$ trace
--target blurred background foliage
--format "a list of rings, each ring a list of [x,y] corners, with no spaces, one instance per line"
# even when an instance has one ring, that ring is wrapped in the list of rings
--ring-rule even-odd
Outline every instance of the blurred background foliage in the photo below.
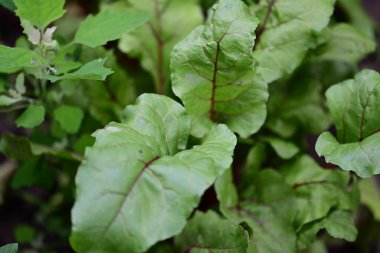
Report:
[[[139,94],[158,91],[173,96],[170,87],[169,54],[174,44],[181,40],[196,26],[204,21],[208,8],[215,2],[211,0],[201,0],[199,5],[202,11],[187,9],[177,10],[175,15],[169,15],[170,19],[163,21],[162,33],[167,39],[152,36],[146,27],[137,30],[123,37],[120,41],[108,43],[105,47],[94,50],[77,47],[72,49],[71,55],[77,60],[84,62],[99,58],[107,58],[106,66],[111,68],[115,72],[105,82],[95,81],[76,81],[66,80],[50,86],[43,100],[52,117],[48,117],[40,127],[29,130],[16,127],[15,122],[25,104],[0,109],[0,148],[4,151],[0,155],[0,245],[19,241],[22,253],[60,253],[73,252],[70,248],[68,240],[70,233],[70,213],[74,200],[74,177],[85,148],[93,143],[92,133],[111,121],[118,121],[125,106],[132,103]],[[330,121],[320,106],[323,91],[330,85],[351,77],[359,69],[353,64],[330,62],[327,55],[322,63],[306,62],[291,76],[270,87],[271,97],[269,105],[269,117],[265,127],[259,134],[273,133],[297,140],[305,140],[305,147],[312,156],[316,157],[313,150],[315,135],[329,126]],[[330,253],[380,253],[380,179],[374,178],[361,181],[362,204],[356,217],[359,234],[356,243],[349,243],[339,240],[335,240],[323,233],[319,234],[321,239],[327,242]],[[71,41],[81,20],[89,14],[96,13],[102,8],[119,8],[126,6],[143,9],[151,0],[131,0],[128,5],[126,1],[94,0],[68,0],[66,4],[67,14],[56,23],[57,27],[56,38],[61,45]],[[332,22],[347,22],[352,24],[362,32],[380,41],[380,0],[338,0]],[[27,44],[18,19],[12,11],[0,6],[0,44],[11,46],[22,46]],[[361,60],[359,67],[380,70],[380,50]],[[244,161],[247,156],[249,164],[249,145],[240,145],[237,150],[235,168],[244,166],[238,161]],[[200,210],[217,205],[215,194],[210,190],[202,199]],[[16,83],[16,76],[0,75],[0,93],[9,87],[9,83]],[[273,158],[270,165],[280,162],[275,151],[265,146],[267,157]],[[158,48],[162,42],[167,43],[161,60],[156,58]],[[317,48],[308,56],[311,60],[314,54],[321,56],[326,48]],[[73,129],[63,123],[66,121],[77,122],[78,127]],[[297,126],[287,123],[289,119],[300,118]],[[61,107],[63,120],[52,112]],[[314,252],[324,252],[320,245],[316,243]],[[295,109],[300,103],[305,112]],[[161,244],[161,252],[165,252],[165,242]],[[276,144],[269,140],[264,140],[270,143],[276,150]],[[246,0],[248,4],[256,1]],[[322,85],[314,85],[315,81]],[[301,90],[300,82],[304,83]],[[156,252],[154,247],[150,252]],[[358,60],[352,55],[354,61]]]

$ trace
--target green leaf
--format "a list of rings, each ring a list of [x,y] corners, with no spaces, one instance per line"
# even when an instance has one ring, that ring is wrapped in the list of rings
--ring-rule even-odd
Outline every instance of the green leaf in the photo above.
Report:
[[[263,77],[265,81],[269,83],[280,78],[291,74],[301,63],[306,53],[313,45],[315,34],[320,32],[326,27],[333,12],[335,0],[279,0],[277,1],[260,1],[261,5],[255,10],[262,18],[262,22],[258,34],[258,40],[254,50],[254,57],[259,63],[257,70]]]
[[[12,11],[13,11],[17,8],[16,7],[14,3],[13,0],[0,0],[0,5],[1,5]]]
[[[33,128],[40,125],[44,120],[45,116],[45,109],[43,105],[31,105],[17,118],[16,123],[17,127],[32,128]]]
[[[66,0],[32,0],[34,1],[28,0],[13,0],[17,8],[16,13],[20,18],[20,19],[24,19],[29,21],[33,25],[42,30],[43,30],[51,23],[56,20],[60,18],[64,15],[65,11],[63,8]]]
[[[175,44],[184,38],[190,31],[203,22],[203,18],[202,11],[197,0],[166,0],[162,1],[140,0],[129,0],[130,5],[135,9],[143,11],[153,18],[145,25],[123,36],[119,43],[120,50],[131,56],[140,58],[142,67],[150,73],[154,79],[157,91],[164,92],[165,86],[170,80],[170,54]]]
[[[0,253],[17,253],[18,251],[18,244],[16,243],[12,243],[14,244],[8,244],[4,246],[0,247]]]
[[[337,140],[329,133],[325,132],[319,138],[316,145],[316,151],[320,156],[324,156],[327,162],[338,165],[342,169],[348,171],[354,171],[359,177],[368,177],[372,175],[380,173],[380,127],[380,74],[371,70],[364,70],[351,79],[333,86],[327,90],[326,94],[328,106],[332,115],[333,120],[337,130]]]
[[[361,203],[365,204],[372,212],[374,216],[377,221],[380,221],[380,191],[378,183],[376,178],[367,178],[369,179],[364,179],[360,180],[359,184],[360,190],[360,197]]]
[[[249,238],[248,237],[248,233],[240,226],[226,219],[221,218],[219,215],[212,211],[208,211],[207,213],[196,212],[193,218],[188,223],[180,235],[176,237],[176,244],[180,246],[181,252],[201,253],[206,252],[221,253],[225,252],[232,253],[238,253],[247,252]]]
[[[347,24],[335,24],[332,28],[327,30],[325,34],[328,38],[327,42],[323,45],[318,48],[316,52],[317,60],[322,60],[339,61],[346,62],[352,64],[357,64],[359,60],[363,59],[366,55],[376,50],[376,43],[374,39],[364,34],[359,30]]]
[[[1,45],[0,46],[0,59],[2,59],[0,62],[0,73],[11,73],[16,72],[21,69],[23,68],[32,67],[38,67],[38,61],[40,58],[36,53],[27,49],[21,48],[12,48]]]
[[[293,143],[279,138],[273,137],[265,137],[264,140],[268,142],[278,155],[283,159],[289,159],[293,157],[299,152],[299,148]]]
[[[223,122],[232,130],[245,138],[258,131],[265,121],[266,115],[266,102],[268,98],[267,85],[253,73],[254,63],[252,52],[255,36],[254,31],[258,23],[257,19],[251,16],[248,11],[248,7],[240,0],[221,0],[213,8],[205,26],[199,26],[185,39],[173,48],[171,62],[173,89],[174,93],[181,98],[187,111],[192,117],[192,134],[199,137],[205,135],[214,122]]]
[[[23,73],[21,73],[17,76],[16,81],[15,87],[18,93],[22,95],[23,94],[26,92],[25,81],[25,77]]]
[[[353,216],[349,213],[344,211],[340,211],[338,210],[333,212],[333,213],[329,215],[325,222],[325,227],[328,233],[332,236],[336,238],[343,239],[347,241],[353,242],[356,239],[358,232],[354,225],[352,217]]]
[[[132,253],[145,251],[156,242],[169,238],[179,233],[185,225],[187,218],[198,204],[203,193],[231,164],[233,150],[237,139],[225,125],[214,126],[201,145],[195,146],[189,150],[185,150],[190,130],[190,123],[183,107],[171,99],[163,96],[148,94],[144,94],[137,99],[136,105],[126,107],[123,123],[112,123],[95,133],[96,141],[93,147],[86,150],[85,160],[80,167],[76,178],[77,190],[77,199],[72,212],[73,231],[71,243],[76,252],[119,253],[128,252]]]
[[[110,69],[104,67],[104,62],[105,64],[106,59],[96,59],[96,60],[89,62],[82,66],[77,70],[73,72],[64,74],[65,75],[60,76],[56,76],[50,75],[46,76],[42,76],[42,78],[50,80],[52,82],[56,82],[60,80],[69,79],[96,80],[103,81],[114,72]]]
[[[36,232],[34,228],[30,226],[26,225],[19,225],[15,227],[14,232],[15,239],[20,243],[27,243],[31,242],[34,238],[36,234]]]
[[[76,106],[62,105],[55,109],[54,114],[54,118],[67,133],[73,134],[78,132],[80,128],[84,115],[84,113],[82,109]]]
[[[127,11],[117,12],[103,11],[95,16],[89,15],[81,24],[78,30],[75,35],[74,42],[85,45],[91,47],[95,47],[99,46],[104,45],[109,41],[118,39],[125,33],[142,25],[148,20],[148,16],[144,14],[139,12]]]
[[[22,98],[14,98],[4,95],[0,95],[0,106],[8,106],[16,103],[22,100],[20,99]]]

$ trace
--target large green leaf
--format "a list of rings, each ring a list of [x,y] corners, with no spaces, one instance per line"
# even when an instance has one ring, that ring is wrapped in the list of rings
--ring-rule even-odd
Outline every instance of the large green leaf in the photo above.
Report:
[[[364,34],[359,30],[347,24],[341,23],[342,24],[337,24],[330,28],[326,30],[325,34],[328,38],[325,44],[321,45],[316,52],[316,56],[318,60],[324,60],[339,61],[346,62],[352,64],[357,64],[360,59],[364,58],[368,54],[372,52],[376,49],[376,43],[374,39]]]
[[[143,24],[148,20],[148,16],[144,14],[139,12],[127,11],[117,12],[103,11],[95,16],[90,15],[82,22],[78,30],[75,35],[74,42],[82,44],[91,47],[95,47],[99,46],[104,45],[109,41],[115,40],[120,38],[123,34]]]
[[[192,117],[192,135],[203,136],[214,122],[223,122],[240,135],[246,137],[258,131],[266,117],[266,103],[268,96],[266,83],[256,76],[253,71],[254,63],[253,56],[251,52],[255,37],[254,31],[258,23],[257,19],[249,15],[247,6],[241,0],[221,0],[213,8],[205,26],[199,26],[184,40],[176,45],[172,52],[172,77],[174,93],[181,98],[187,111]]]
[[[380,74],[371,70],[363,70],[352,79],[333,86],[327,90],[326,94],[328,105],[337,130],[337,140],[329,133],[323,133],[318,140],[316,146],[316,150],[319,155],[325,157],[326,161],[338,165],[344,170],[353,171],[361,177],[366,177],[380,173],[380,109]]]
[[[240,253],[247,252],[248,246],[248,233],[240,226],[226,219],[221,218],[219,215],[212,211],[205,213],[197,212],[193,218],[188,223],[180,235],[176,237],[176,244],[180,246],[181,252],[198,253],[208,252],[219,253]]]
[[[13,0],[17,8],[16,13],[21,19],[27,20],[33,25],[42,30],[44,30],[49,24],[63,16],[65,12],[63,8],[66,0]]]
[[[299,66],[308,50],[313,46],[313,42],[315,38],[315,33],[317,33],[327,26],[334,7],[335,0],[273,0],[269,1],[263,0],[255,12],[262,16],[262,20],[258,35],[257,43],[254,48],[254,57],[259,63],[257,70],[264,78],[266,82],[271,82],[291,73]]]
[[[167,97],[150,94],[146,94],[139,97],[135,106],[128,106],[125,111],[123,123],[112,123],[95,133],[96,141],[95,145],[86,151],[86,159],[79,169],[76,180],[77,188],[77,200],[72,212],[73,232],[71,239],[72,245],[77,252],[109,253],[142,252],[158,241],[166,239],[179,233],[186,224],[186,219],[198,203],[204,191],[230,166],[232,153],[237,139],[225,125],[214,126],[201,145],[185,150],[190,130],[190,123],[183,107]]]
[[[38,62],[39,56],[34,52],[27,49],[21,48],[12,48],[1,45],[0,46],[0,72],[5,73],[9,73],[16,72],[22,68],[27,67],[39,67]]]
[[[193,29],[202,23],[203,19],[202,12],[197,0],[189,0],[185,1],[181,0],[129,0],[130,5],[136,10],[143,11],[152,17],[150,21],[144,26],[129,33],[124,35],[120,41],[119,46],[120,50],[127,53],[131,56],[140,58],[142,66],[153,76],[157,89],[160,93],[165,92],[165,86],[170,80],[170,71],[169,66],[170,58],[170,54],[175,44],[181,40]]]

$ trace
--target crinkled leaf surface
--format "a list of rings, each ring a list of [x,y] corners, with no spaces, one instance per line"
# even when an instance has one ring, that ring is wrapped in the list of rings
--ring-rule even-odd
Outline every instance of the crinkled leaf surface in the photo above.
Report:
[[[353,171],[361,177],[368,177],[372,175],[380,173],[380,97],[380,74],[371,70],[364,70],[356,75],[355,78],[333,86],[327,90],[326,95],[329,108],[335,125],[337,130],[337,139],[335,139],[331,133],[323,133],[318,140],[316,146],[316,150],[319,155],[325,157],[326,161],[337,165],[344,170]]]
[[[90,15],[82,22],[78,30],[75,35],[74,42],[82,44],[90,47],[94,47],[104,45],[109,41],[115,40],[120,38],[123,34],[142,25],[148,20],[148,16],[143,13],[130,11],[114,12],[107,11],[103,11],[95,16]]]
[[[33,25],[43,30],[51,23],[64,15],[65,11],[63,8],[66,0],[13,0],[17,8],[16,13],[21,19],[27,20]]]
[[[266,83],[256,76],[253,71],[254,62],[251,50],[255,39],[254,31],[258,23],[257,19],[249,15],[247,6],[241,0],[221,0],[213,7],[208,20],[206,24],[195,29],[189,36],[174,47],[171,60],[173,90],[175,94],[181,98],[187,111],[192,117],[192,134],[199,136],[206,134],[213,122],[223,122],[231,129],[243,137],[246,137],[258,131],[266,117],[266,103],[268,96]]]
[[[76,178],[77,190],[77,200],[72,212],[73,232],[71,239],[72,245],[77,252],[109,253],[140,252],[144,251],[157,242],[178,234],[186,224],[186,219],[198,203],[204,191],[230,166],[232,153],[236,142],[236,137],[224,124],[213,127],[201,145],[185,150],[190,130],[190,123],[183,107],[169,98],[151,94],[146,94],[139,97],[135,106],[127,106],[124,123],[112,123],[103,129],[95,133],[96,141],[95,145],[86,151],[86,158],[79,170]]]
[[[353,64],[357,64],[360,59],[364,58],[368,54],[372,52],[376,49],[376,43],[374,39],[358,30],[354,27],[350,25],[342,23],[343,24],[337,24],[329,29],[327,29],[325,33],[328,37],[327,42],[319,48],[317,50],[317,59],[322,60],[339,61],[348,63]]]
[[[98,80],[103,81],[114,72],[111,69],[104,67],[104,62],[105,64],[106,59],[97,59],[90,62],[89,62],[82,66],[77,70],[76,71],[59,76],[50,75],[44,76],[42,76],[42,78],[47,79],[53,82],[56,82],[60,80],[67,79],[77,79],[94,80]]]
[[[262,17],[262,21],[260,26],[257,44],[254,49],[254,57],[259,63],[257,70],[267,82],[271,82],[291,73],[299,66],[309,48],[313,46],[314,34],[319,32],[327,26],[334,7],[335,0],[277,0],[265,1],[263,0],[257,10]]]
[[[0,72],[5,73],[9,73],[16,72],[22,68],[27,67],[35,67],[39,66],[37,61],[39,57],[36,53],[30,50],[22,48],[12,48],[1,45],[0,46]]]
[[[213,211],[208,211],[207,213],[197,212],[193,218],[188,222],[182,233],[175,239],[177,246],[178,244],[182,252],[201,253],[205,252],[222,253],[240,253],[247,252],[249,239],[248,237],[248,233],[240,226],[231,221],[221,217]]]
[[[325,222],[325,227],[328,233],[332,236],[336,238],[339,238],[352,242],[356,239],[358,232],[353,222],[353,220],[352,215],[348,212],[337,210],[339,211],[335,211],[328,216]]]
[[[181,0],[129,0],[130,5],[135,9],[147,13],[151,18],[147,24],[129,33],[124,35],[120,41],[119,46],[120,50],[127,53],[131,56],[140,58],[143,68],[147,70],[153,77],[158,90],[163,89],[165,84],[169,82],[170,76],[170,54],[175,44],[184,38],[190,31],[203,22],[203,18],[202,11],[197,0],[189,0],[185,1]]]

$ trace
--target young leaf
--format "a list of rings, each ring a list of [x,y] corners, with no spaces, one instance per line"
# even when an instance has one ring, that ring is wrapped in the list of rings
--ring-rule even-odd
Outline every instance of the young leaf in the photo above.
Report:
[[[72,212],[73,231],[71,243],[76,252],[119,253],[127,252],[132,253],[144,251],[157,242],[171,237],[179,233],[186,224],[186,220],[198,203],[204,191],[230,166],[232,153],[237,139],[226,126],[220,125],[213,127],[203,143],[188,150],[184,150],[189,136],[190,123],[183,107],[168,97],[150,94],[144,94],[137,99],[136,105],[127,107],[124,114],[125,118],[123,123],[112,123],[95,133],[96,141],[93,147],[86,151],[86,159],[80,167],[76,178],[77,190],[77,199]]]
[[[328,106],[337,130],[337,140],[329,133],[325,132],[319,138],[316,145],[316,151],[320,156],[324,156],[327,162],[335,164],[348,171],[353,170],[359,177],[368,177],[372,175],[380,173],[380,109],[380,74],[371,70],[364,70],[354,77],[356,78],[333,86],[327,90],[326,94]]]
[[[253,56],[251,52],[255,37],[254,31],[258,23],[257,19],[249,15],[248,8],[241,0],[221,0],[213,7],[208,21],[205,26],[198,27],[184,40],[174,47],[171,60],[173,91],[184,102],[186,110],[192,117],[192,134],[199,137],[205,135],[214,122],[223,122],[240,135],[245,138],[258,131],[266,117],[266,102],[268,98],[267,85],[253,73],[254,63]]]
[[[19,98],[14,98],[4,95],[0,95],[0,106],[8,106],[18,102],[22,100]]]
[[[17,77],[16,79],[15,88],[18,93],[22,95],[23,94],[26,92],[25,81],[25,77],[23,73],[20,73]]]
[[[161,93],[165,93],[165,84],[169,83],[170,71],[169,66],[170,58],[170,54],[175,44],[181,40],[193,29],[202,23],[203,19],[202,11],[198,4],[198,0],[166,0],[162,1],[142,0],[129,0],[130,5],[135,9],[143,11],[152,17],[148,23],[142,27],[124,35],[119,42],[119,47],[121,51],[140,58],[142,66],[153,76],[157,90]]]
[[[34,1],[28,0],[13,0],[17,8],[16,13],[20,18],[20,19],[24,19],[28,21],[35,26],[41,30],[45,30],[48,25],[54,21],[60,18],[64,15],[65,11],[63,8],[66,0],[32,0]]]
[[[4,246],[0,247],[0,253],[17,253],[18,251],[18,244],[16,243],[12,243],[14,244],[8,244]]]
[[[266,137],[265,136],[264,141],[267,141],[279,156],[283,159],[289,159],[293,157],[299,152],[299,148],[293,143],[288,141],[286,141],[280,138],[272,137]]]
[[[78,132],[82,122],[84,115],[84,113],[82,109],[78,107],[66,105],[61,105],[61,106],[54,110],[54,118],[66,132],[73,134]]]
[[[353,222],[352,216],[350,213],[343,211],[338,210],[336,211],[335,211],[329,215],[325,222],[325,227],[328,233],[332,236],[336,238],[344,239],[344,240],[352,242],[356,239],[358,232]]]
[[[249,239],[248,234],[242,227],[226,219],[221,218],[219,215],[212,211],[205,213],[197,212],[193,218],[188,222],[181,234],[176,237],[176,244],[180,246],[181,252],[197,253],[201,253],[205,251],[211,251],[214,253],[238,253],[247,252]]]
[[[313,47],[314,34],[319,32],[327,26],[334,7],[335,0],[271,0],[269,1],[261,1],[258,9],[264,11],[262,14],[263,18],[257,33],[257,41],[254,50],[254,57],[259,63],[257,70],[263,77],[265,81],[269,83],[280,78],[290,74],[299,66],[309,48]]]
[[[60,80],[69,79],[75,79],[96,80],[103,81],[114,72],[110,69],[104,67],[104,62],[105,64],[106,59],[97,59],[95,60],[87,63],[82,66],[77,70],[73,72],[64,74],[64,75],[59,76],[49,75],[40,77],[46,79],[47,79],[54,83]]]
[[[316,52],[318,60],[326,60],[346,62],[350,64],[357,64],[360,59],[364,58],[368,54],[372,52],[376,49],[376,43],[374,39],[363,33],[352,26],[345,24],[338,24],[327,30],[325,34],[328,38],[327,43],[318,48]]]
[[[41,40],[41,32],[30,23],[30,21],[22,19],[21,22],[21,26],[23,27],[23,31],[25,35],[27,35],[28,40],[34,45],[39,45]]]
[[[91,47],[95,47],[99,46],[104,45],[109,41],[118,39],[125,33],[142,25],[148,20],[148,16],[142,13],[138,12],[129,11],[117,12],[103,11],[95,16],[90,15],[82,22],[78,30],[75,35],[74,42],[85,45]]]
[[[45,115],[45,109],[43,105],[31,105],[17,118],[16,123],[17,127],[32,128],[33,128],[39,125],[44,121]]]
[[[36,67],[38,66],[38,62],[39,56],[34,52],[27,49],[21,48],[12,48],[1,45],[0,46],[0,73],[11,73],[16,72],[22,68],[31,67]]]

